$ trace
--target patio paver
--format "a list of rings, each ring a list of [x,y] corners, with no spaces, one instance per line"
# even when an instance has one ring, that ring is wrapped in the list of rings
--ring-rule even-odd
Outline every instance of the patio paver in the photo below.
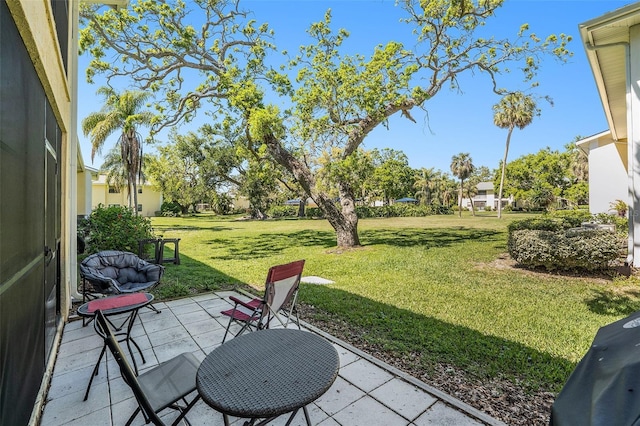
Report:
[[[504,425],[503,423],[451,397],[327,334],[304,322],[303,327],[330,340],[338,351],[340,359],[339,376],[328,391],[308,407],[312,424],[322,426],[367,426],[484,425]],[[94,364],[102,347],[102,340],[97,337],[92,325],[82,327],[82,320],[66,323],[40,426],[102,425],[109,426],[123,425],[136,407],[132,392],[121,378],[117,365],[109,353],[101,363],[99,374],[94,380],[87,402],[82,400]],[[132,334],[141,347],[147,362],[140,365],[139,353],[133,349],[141,372],[183,352],[193,352],[199,360],[220,344],[228,321],[219,312],[229,306],[228,296],[238,293],[226,292],[203,294],[154,305],[163,311],[159,314],[149,310],[142,310]],[[200,400],[187,416],[192,425],[223,426],[222,416]],[[306,425],[301,410],[293,420],[292,426]],[[275,426],[285,425],[288,417],[282,416],[269,424]],[[165,422],[177,415],[166,409]],[[232,425],[239,426],[243,424],[243,420],[232,418]],[[140,414],[133,425],[145,424]]]

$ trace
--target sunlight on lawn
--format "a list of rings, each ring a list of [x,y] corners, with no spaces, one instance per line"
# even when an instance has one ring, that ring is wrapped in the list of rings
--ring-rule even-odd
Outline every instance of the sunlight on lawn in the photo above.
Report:
[[[299,299],[371,332],[363,338],[404,351],[425,350],[439,359],[445,357],[464,367],[483,370],[481,357],[495,356],[497,364],[478,374],[494,374],[492,368],[511,374],[520,374],[523,368],[533,370],[526,374],[534,383],[552,381],[559,385],[588,348],[598,328],[640,309],[639,294],[623,290],[619,281],[538,274],[512,268],[496,268],[492,263],[506,251],[506,226],[511,220],[524,217],[521,213],[499,220],[495,217],[448,216],[360,220],[359,231],[363,247],[349,250],[336,249],[334,232],[325,220],[244,221],[214,216],[152,219],[155,231],[167,238],[181,238],[180,248],[183,266],[168,266],[164,285],[176,280],[199,291],[214,289],[216,285],[245,283],[260,291],[269,266],[302,258],[306,259],[305,274],[334,280],[335,284],[325,286],[303,285]],[[543,364],[558,360],[561,366],[541,367],[547,371],[535,372],[538,357]]]

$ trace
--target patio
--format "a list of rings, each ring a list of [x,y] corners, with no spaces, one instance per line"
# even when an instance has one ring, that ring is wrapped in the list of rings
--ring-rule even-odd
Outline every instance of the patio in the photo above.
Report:
[[[332,387],[308,408],[313,425],[331,426],[335,425],[356,426],[360,425],[411,426],[436,425],[503,425],[503,423],[420,381],[301,321],[304,328],[328,339],[337,349],[340,359],[339,375]],[[132,392],[120,377],[119,369],[110,354],[103,359],[98,376],[94,379],[87,402],[82,400],[94,365],[102,348],[102,341],[91,325],[84,327],[81,319],[66,323],[41,422],[41,426],[82,425],[123,425],[137,406]],[[182,352],[191,351],[201,360],[222,341],[227,321],[219,312],[229,307],[228,295],[243,296],[233,292],[220,292],[199,295],[171,301],[153,303],[162,313],[158,314],[148,309],[142,309],[132,335],[140,346],[147,362],[139,366],[141,372]],[[187,416],[192,425],[223,425],[222,415],[200,400]],[[304,417],[300,411],[291,425],[304,425]],[[282,416],[273,422],[274,426],[284,424],[288,417]],[[133,425],[144,424],[143,416],[137,415]],[[176,414],[166,410],[167,421]],[[242,425],[242,420],[232,418],[233,424]]]

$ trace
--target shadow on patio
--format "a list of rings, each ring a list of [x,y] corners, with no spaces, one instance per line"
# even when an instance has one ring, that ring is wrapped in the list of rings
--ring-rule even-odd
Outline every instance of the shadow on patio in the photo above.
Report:
[[[308,407],[313,425],[357,425],[414,426],[439,424],[462,425],[503,424],[483,413],[451,397],[327,334],[306,323],[303,328],[327,338],[336,348],[340,357],[339,375],[330,390]],[[102,341],[91,326],[83,327],[81,319],[66,324],[41,422],[42,426],[75,425],[123,425],[137,406],[132,392],[122,379],[117,365],[109,353],[101,362],[98,376],[94,379],[87,401],[82,401],[93,368],[102,348]],[[219,312],[229,307],[228,296],[235,292],[215,292],[154,304],[163,312],[159,314],[143,309],[133,330],[132,335],[142,350],[147,363],[139,365],[141,372],[183,352],[193,352],[200,361],[221,342],[227,321]],[[223,425],[222,415],[201,401],[189,413],[188,418],[192,425]],[[304,416],[299,411],[292,424],[297,425],[304,424]],[[271,424],[276,425],[284,424],[288,416],[281,416]],[[165,422],[176,414],[167,409]],[[144,424],[143,417],[139,415],[133,424]],[[233,424],[242,425],[243,421],[232,417]]]

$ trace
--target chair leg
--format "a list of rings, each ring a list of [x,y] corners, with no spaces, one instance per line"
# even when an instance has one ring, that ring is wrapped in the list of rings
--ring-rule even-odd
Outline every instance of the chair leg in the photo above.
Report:
[[[125,425],[126,426],[130,426],[137,415],[141,410],[140,407],[137,407],[136,409],[130,417]]]
[[[224,343],[228,334],[232,321],[233,321],[231,317],[229,321],[229,322],[225,331],[225,333],[223,338],[222,343]]]
[[[86,401],[94,378],[98,374],[99,370],[99,366],[102,359],[106,352],[106,342],[103,347],[97,362],[95,365],[91,375],[90,380],[87,387],[84,398],[83,400]]]
[[[177,409],[180,411],[180,415],[178,417],[172,424],[172,426],[176,426],[183,418],[187,424],[190,425],[189,421],[186,417],[186,415],[191,408],[195,405],[195,403],[199,401],[200,397],[199,393],[186,407],[182,408],[178,407]]]
[[[161,314],[161,310],[159,310],[152,304],[148,304],[150,305],[145,306],[149,309],[153,311],[154,311],[159,314],[160,312]]]

